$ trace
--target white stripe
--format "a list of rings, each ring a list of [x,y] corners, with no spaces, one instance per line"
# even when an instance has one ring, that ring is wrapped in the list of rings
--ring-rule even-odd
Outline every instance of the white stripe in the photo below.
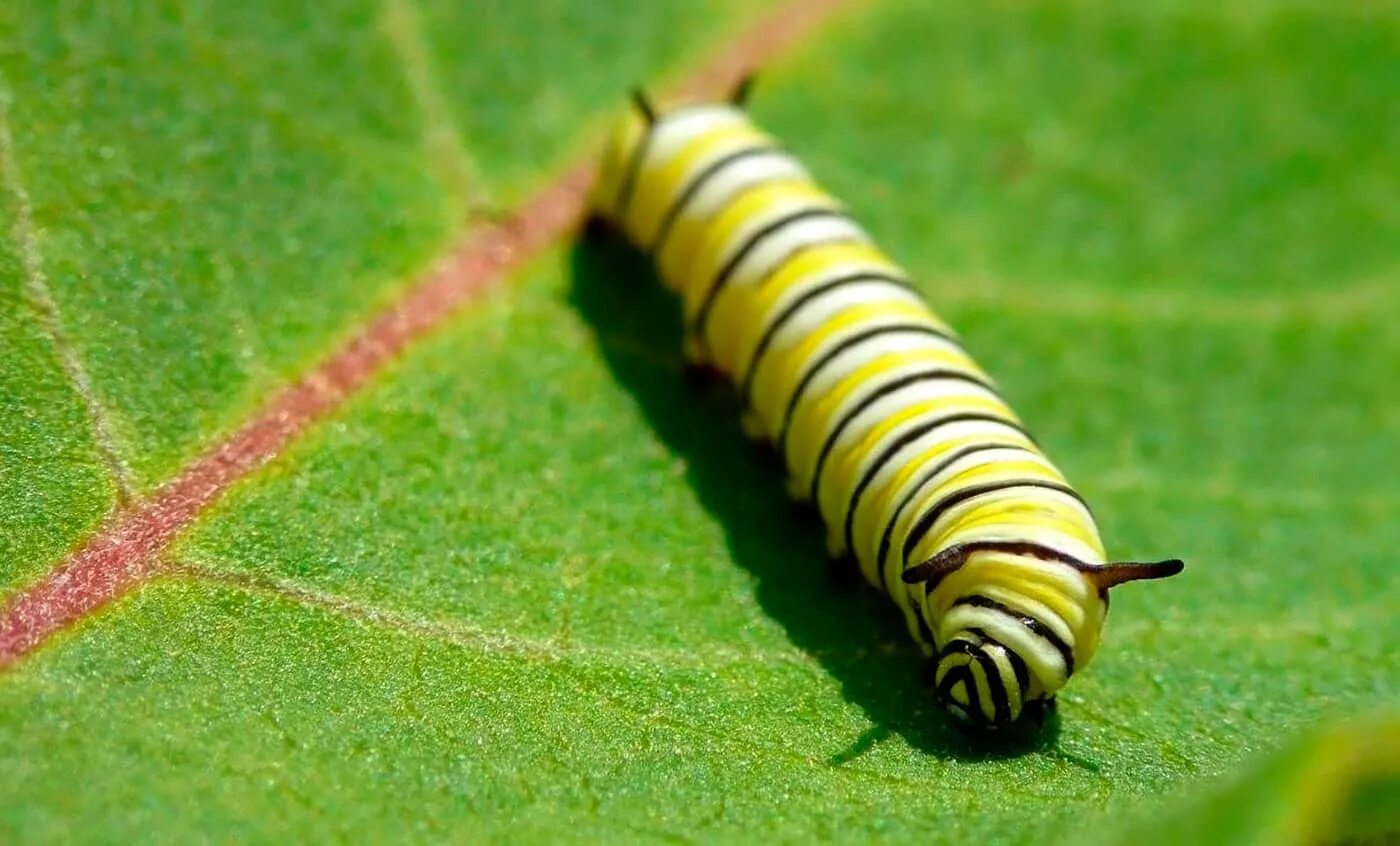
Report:
[[[1020,593],[989,583],[968,591],[969,595],[975,593],[1001,603],[1017,613],[1037,620],[1050,629],[1064,642],[1073,648],[1076,643],[1074,632],[1075,624],[1067,620],[1044,604]],[[1066,603],[1076,608],[1082,607],[1078,602]],[[1052,564],[1050,566],[1066,566]]]
[[[844,451],[855,446],[874,428],[906,408],[927,401],[954,398],[998,400],[996,394],[976,385],[956,379],[936,379],[914,382],[890,392],[871,403],[847,423],[832,445],[828,459],[829,464]],[[826,444],[835,428],[853,408],[883,386],[928,368],[927,362],[914,365],[904,365],[881,374],[846,397],[820,425],[814,443],[819,447]],[[791,466],[796,458],[791,440],[788,445],[788,458],[793,474],[810,485],[811,477],[818,470],[815,463],[820,455],[815,451],[811,456],[812,465],[803,467]],[[956,411],[928,412],[917,417],[917,421],[928,421]],[[824,468],[823,476],[837,469],[835,465]],[[803,414],[799,412],[794,415],[795,424]]]
[[[937,498],[933,492],[955,474],[979,465],[1012,460],[1030,460],[1053,471],[1053,465],[1038,454],[1014,445],[979,451],[961,458],[941,470],[932,478],[922,482],[925,467],[917,469],[889,501],[897,504],[909,490],[919,490],[923,496],[916,494],[907,507],[908,511],[920,513]],[[865,527],[867,523],[862,517],[868,509],[881,499],[879,494],[905,466],[893,467],[887,466],[877,474],[857,505],[853,527]],[[924,461],[926,467],[931,468],[946,460],[946,453]],[[876,525],[882,533],[890,515],[877,515]],[[870,538],[870,543],[874,545],[869,555],[878,554],[878,538]],[[863,539],[855,532],[852,539],[858,544]]]
[[[807,178],[807,172],[791,157],[777,150],[765,154],[746,157],[726,166],[707,181],[689,200],[684,211],[677,220],[678,227],[682,222],[708,220],[722,212],[738,194],[758,184],[779,180]],[[733,154],[734,149],[725,149],[723,154],[698,165],[684,181],[683,191],[699,173],[723,155]]]
[[[840,242],[868,242],[868,237],[860,227],[845,217],[818,216],[787,223],[755,243],[731,271],[714,297],[712,312],[719,309],[722,301],[733,296],[747,296],[751,288],[803,248],[811,245]],[[728,266],[757,233],[757,229],[737,234],[722,251],[725,257],[715,272],[716,278],[720,269]],[[784,216],[801,211],[799,207],[788,209],[785,214],[769,219],[767,225],[774,224]],[[707,342],[713,343],[710,333],[714,330],[714,323],[710,322],[705,326]],[[721,280],[712,277],[706,284],[712,286]],[[814,203],[809,207],[819,211],[825,207]],[[698,309],[704,299],[697,299],[694,306]]]
[[[1008,426],[991,421],[956,421],[935,427],[919,436],[895,453],[874,478],[861,500],[888,485],[892,475],[901,468],[903,463],[939,445],[969,436],[997,436],[1024,437]],[[818,501],[832,536],[829,540],[842,542],[844,511],[856,485],[883,448],[878,446],[865,453],[856,472],[847,475],[847,485],[840,490],[833,489],[831,479],[840,474],[824,475]],[[903,568],[900,550],[914,518],[919,512],[920,500],[916,499],[901,514],[891,534],[891,553],[889,566],[897,575]],[[885,585],[885,578],[875,579],[874,574],[881,563],[874,560],[878,550],[878,535],[868,545],[855,549],[863,568],[877,585]],[[917,479],[917,473],[891,499],[891,508],[895,507]],[[908,430],[910,424],[906,423],[887,436],[886,443]],[[881,535],[890,515],[882,513],[877,524]],[[913,425],[928,421],[920,417]],[[945,414],[939,414],[930,419],[937,419]]]
[[[1082,543],[1060,532],[1045,530],[1037,531],[1008,514],[1002,522],[956,531],[945,540],[940,548],[980,540],[996,540],[1025,542],[1036,536],[1036,542],[1073,555],[1072,548],[1084,548]],[[927,493],[914,499],[901,515],[892,534],[889,557],[881,574],[890,591],[902,583],[900,577],[906,565],[919,563],[903,561],[903,548],[912,528],[937,498],[933,493]],[[950,523],[961,522],[971,511],[1010,501],[1024,501],[1027,496],[1027,488],[994,491],[966,500],[945,510],[928,529],[924,537],[936,536]],[[1037,488],[1033,489],[1058,497],[1063,502],[1077,502],[1071,497]],[[920,585],[907,586],[910,591],[921,591]],[[1058,539],[1053,543],[1049,542],[1050,538]]]
[[[950,423],[935,430],[940,441],[951,443],[957,441],[974,439],[978,442],[1000,442],[1009,438],[1024,451],[1029,452],[1034,448],[1025,436],[1003,424],[979,420],[968,420]],[[898,488],[885,498],[885,507],[882,512],[875,515],[874,529],[877,533],[870,538],[866,554],[871,560],[878,552],[879,540],[894,514],[894,510],[915,490],[926,486],[927,482],[921,483],[921,474],[916,471],[908,476]],[[911,509],[917,508],[918,499],[910,501],[901,515],[905,519]],[[899,525],[897,523],[891,538],[898,534]],[[862,538],[857,534],[856,540],[859,545]],[[858,513],[856,525],[861,523]],[[877,501],[878,497],[872,497],[871,502]]]
[[[1050,461],[1038,453],[1008,447],[981,451],[960,457],[938,472],[931,481],[930,488],[936,489],[948,483],[952,478],[961,473],[978,467],[1011,461],[1026,461],[1043,468],[1059,478],[1059,472]],[[988,475],[968,484],[978,484],[1020,478],[1024,475],[1021,470],[1008,470]],[[936,465],[942,458],[929,460],[929,465]],[[955,487],[954,491],[943,491],[940,495],[946,495],[960,489]]]
[[[721,270],[729,264],[739,249],[760,231],[797,212],[810,209],[836,209],[836,202],[827,196],[806,194],[796,197],[786,196],[773,200],[741,221],[730,234],[728,240],[718,249],[704,251],[712,258],[710,263],[702,264],[691,256],[681,256],[668,248],[661,257],[663,272],[669,270],[677,275],[677,283],[685,293],[685,313],[689,319],[697,311]],[[710,231],[701,235],[691,247],[700,252],[712,235]],[[734,198],[735,203],[743,201],[740,196]]]
[[[822,327],[834,316],[847,308],[897,302],[922,305],[922,300],[917,294],[900,285],[888,281],[872,280],[838,287],[815,297],[790,316],[770,341],[770,351],[780,350],[788,347]],[[825,282],[844,274],[823,274],[820,281]],[[773,319],[783,313],[778,306],[773,313]],[[815,286],[801,285],[806,290]]]
[[[1084,542],[1065,532],[1017,521],[1014,515],[1009,514],[1001,521],[968,529],[955,530],[945,541],[943,546],[993,540],[1038,543],[1082,560],[1095,561],[1099,558]],[[1070,496],[1041,488],[1009,488],[988,493],[965,500],[945,510],[929,529],[925,537],[937,535],[948,525],[961,522],[971,511],[990,507],[1010,501],[1023,501],[1032,496],[1053,496],[1061,503],[1073,506],[1083,519],[1083,524],[1093,529],[1094,525],[1083,505]],[[923,513],[932,502],[929,496],[912,505],[906,517]],[[893,558],[897,559],[905,537],[896,538],[898,545],[893,547]]]
[[[854,494],[856,485],[893,444],[913,428],[934,422],[941,418],[961,413],[956,406],[934,413],[919,415],[902,422],[887,432],[861,456],[855,472],[846,476],[846,485],[840,488],[830,487],[842,473],[824,474],[820,495],[822,503],[835,499],[844,504]],[[946,426],[936,426],[899,448],[885,460],[870,482],[865,495],[881,488],[909,462],[919,455],[948,440],[951,423]],[[966,385],[970,392],[979,389]],[[835,519],[841,519],[842,514],[836,514]]]
[[[661,166],[678,154],[694,139],[713,130],[726,125],[742,126],[751,123],[742,111],[729,105],[712,104],[687,108],[668,114],[660,116],[652,127],[642,164],[642,170]]]
[[[952,607],[939,622],[940,630],[952,633],[972,628],[980,628],[991,637],[1016,652],[1026,663],[1047,693],[1052,693],[1061,687],[1067,676],[1067,668],[1060,653],[1048,640],[1033,633],[1017,620],[993,609],[964,605]]]
[[[850,346],[835,355],[811,378],[799,406],[826,392],[865,365],[885,355],[931,350],[953,353],[966,359],[966,354],[953,342],[918,331],[903,330],[876,336]],[[813,349],[797,371],[799,381],[789,386],[777,386],[785,407],[800,382],[807,372],[835,348],[854,336],[878,328],[920,322],[918,315],[890,314],[859,322],[832,333]],[[979,375],[969,367],[968,372],[973,375]],[[930,362],[923,362],[924,367],[930,366]]]
[[[784,361],[806,337],[795,333],[789,336],[790,342],[772,344],[754,372],[752,403],[754,409],[773,418],[765,418],[766,428],[776,436],[791,397],[800,381],[815,362],[822,360],[830,350],[855,334],[877,326],[907,323],[917,318],[909,315],[889,315],[845,327],[825,338],[794,368],[792,362]],[[879,355],[923,349],[936,349],[966,358],[966,354],[953,342],[916,332],[902,332],[876,337],[847,349],[832,359],[814,379],[798,408],[794,409],[795,416],[802,413],[802,405],[843,377]],[[781,364],[785,365],[776,376],[790,378],[790,383],[768,384],[768,372]]]
[[[826,304],[836,302],[837,295],[846,288],[858,289],[857,296],[864,298],[851,303],[840,304],[840,308],[861,303],[887,303],[904,302],[919,304],[918,297],[899,285],[889,282],[869,281],[840,287],[814,297],[786,319],[773,335],[763,353],[764,358],[777,354],[824,324],[831,314]],[[748,336],[736,338],[733,347],[733,365],[735,373],[746,373],[754,369],[759,344],[781,316],[786,313],[798,296],[832,280],[857,273],[883,272],[871,263],[843,262],[838,268],[828,268],[792,283],[768,309],[746,324],[751,331]],[[762,290],[760,286],[754,297],[760,297]]]

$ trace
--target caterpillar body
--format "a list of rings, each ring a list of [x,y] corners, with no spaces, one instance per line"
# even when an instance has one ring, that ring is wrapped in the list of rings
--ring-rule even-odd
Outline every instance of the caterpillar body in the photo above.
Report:
[[[739,102],[692,103],[658,111],[640,92],[606,148],[594,194],[595,212],[651,257],[663,281],[683,300],[686,357],[732,380],[743,403],[745,432],[770,443],[787,464],[791,494],[816,505],[828,530],[829,552],[854,558],[867,581],[893,598],[929,659],[926,671],[936,696],[954,717],[992,729],[1045,709],[1071,676],[1093,658],[1107,609],[1109,588],[1127,581],[1165,577],[1181,571],[1183,562],[1108,563],[1091,511],[1039,447],[953,332],[835,199],[818,187],[801,164],[755,126]]]

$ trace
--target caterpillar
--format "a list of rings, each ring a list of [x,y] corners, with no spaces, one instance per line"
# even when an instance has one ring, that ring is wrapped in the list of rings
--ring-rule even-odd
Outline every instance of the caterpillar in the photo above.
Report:
[[[828,551],[836,558],[854,558],[865,580],[894,599],[927,659],[924,672],[938,701],[960,721],[985,728],[1005,727],[1029,713],[1042,719],[1071,675],[1087,665],[1097,649],[1111,588],[1128,581],[1168,577],[1183,570],[1182,561],[1108,562],[1090,508],[1046,456],[947,323],[935,314],[900,269],[801,164],[752,123],[743,105],[747,82],[728,101],[681,103],[661,111],[639,91],[605,149],[592,199],[594,213],[651,258],[663,282],[683,301],[685,359],[730,380],[741,399],[745,434],[769,443],[786,464],[792,496],[815,504],[826,526]]]

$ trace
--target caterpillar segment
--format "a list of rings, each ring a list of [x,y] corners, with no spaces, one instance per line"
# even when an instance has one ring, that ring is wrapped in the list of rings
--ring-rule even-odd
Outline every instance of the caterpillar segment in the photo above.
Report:
[[[686,358],[731,380],[743,405],[745,433],[772,445],[786,464],[792,496],[815,503],[827,527],[829,552],[854,559],[867,582],[892,597],[929,660],[926,677],[938,699],[954,717],[977,726],[997,729],[1043,709],[1096,652],[1110,588],[1127,581],[1167,577],[1182,571],[1183,562],[1109,563],[1089,507],[1044,453],[948,324],[933,312],[902,271],[803,166],[756,126],[737,102],[685,104],[661,110],[638,93],[606,150],[594,196],[595,211],[654,261],[662,280],[683,302]]]

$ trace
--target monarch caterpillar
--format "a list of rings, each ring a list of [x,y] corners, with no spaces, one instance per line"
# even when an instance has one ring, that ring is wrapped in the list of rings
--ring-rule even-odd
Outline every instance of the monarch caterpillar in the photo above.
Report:
[[[730,101],[684,104],[660,112],[640,91],[606,148],[594,194],[595,212],[651,257],[663,281],[683,299],[686,359],[730,378],[743,404],[745,433],[770,443],[787,464],[791,494],[814,503],[824,519],[831,555],[855,558],[866,580],[895,599],[928,659],[925,671],[940,702],[959,720],[991,729],[1009,724],[1025,713],[1044,713],[1071,675],[1089,662],[1097,647],[1111,587],[1128,581],[1166,577],[1182,571],[1182,561],[1108,563],[1088,505],[1044,454],[954,334],[838,202],[819,188],[801,165],[752,124],[742,105],[745,83]]]

